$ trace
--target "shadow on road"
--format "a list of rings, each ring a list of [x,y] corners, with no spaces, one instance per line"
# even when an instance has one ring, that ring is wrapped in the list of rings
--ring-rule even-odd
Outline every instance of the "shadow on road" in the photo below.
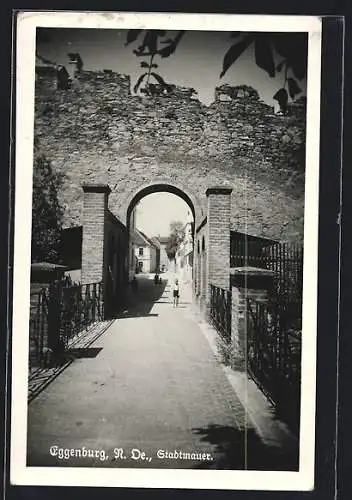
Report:
[[[216,450],[219,455],[213,462],[203,462],[193,467],[196,469],[240,469],[275,471],[298,471],[299,462],[298,451],[298,444],[296,450],[288,449],[282,449],[282,442],[280,447],[269,446],[262,442],[253,429],[242,431],[234,427],[228,426],[209,425],[203,428],[194,428],[193,432],[201,437],[200,440],[216,446]]]
[[[168,292],[167,281],[162,279],[161,283],[155,284],[153,279],[149,276],[137,275],[138,290],[134,291],[130,288],[127,293],[126,307],[115,316],[120,319],[138,317],[157,317],[158,314],[150,312],[155,303],[160,303],[159,299],[166,299],[165,292]],[[169,301],[165,300],[165,304]]]
[[[82,348],[84,347],[80,348],[71,348],[68,352],[69,357],[73,359],[90,358],[95,358],[99,353],[102,349],[102,348],[94,347],[90,347]]]

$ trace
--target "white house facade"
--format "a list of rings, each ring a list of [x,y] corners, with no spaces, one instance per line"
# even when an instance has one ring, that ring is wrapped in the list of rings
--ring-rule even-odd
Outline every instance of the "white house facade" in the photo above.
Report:
[[[193,235],[194,231],[193,229],[194,225],[192,216],[190,212],[188,212],[187,220],[184,229],[184,237],[182,241],[179,246],[175,256],[175,263],[176,271],[185,282],[192,281],[193,259]]]
[[[137,229],[132,234],[132,244],[134,255],[134,259],[136,266],[135,273],[153,273],[157,271],[157,255],[159,250],[155,244],[143,233]]]

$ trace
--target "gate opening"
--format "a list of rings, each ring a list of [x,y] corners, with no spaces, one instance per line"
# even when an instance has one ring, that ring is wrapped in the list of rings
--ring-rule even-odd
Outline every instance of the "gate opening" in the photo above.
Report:
[[[162,184],[148,186],[141,190],[133,197],[128,206],[126,220],[129,233],[129,277],[131,281],[136,275],[152,273],[161,274],[168,272],[175,273],[183,280],[191,283],[193,278],[193,253],[194,243],[195,209],[194,204],[189,196],[182,190],[174,186]]]

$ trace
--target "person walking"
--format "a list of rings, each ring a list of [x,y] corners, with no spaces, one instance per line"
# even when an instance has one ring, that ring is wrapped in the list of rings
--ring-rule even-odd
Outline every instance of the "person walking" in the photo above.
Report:
[[[173,306],[176,307],[178,306],[179,300],[179,294],[180,294],[178,278],[177,280],[176,278],[174,283],[173,290]]]

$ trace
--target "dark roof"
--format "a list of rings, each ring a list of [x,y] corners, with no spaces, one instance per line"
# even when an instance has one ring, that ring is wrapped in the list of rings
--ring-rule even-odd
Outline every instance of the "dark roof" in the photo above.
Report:
[[[141,231],[139,230],[137,230],[142,236],[149,244],[150,245],[156,248],[160,248],[154,243],[156,242],[153,242],[151,238],[150,238]]]
[[[159,248],[160,248],[161,244],[157,237],[153,236],[155,237],[150,238],[150,239],[153,243],[153,244]]]
[[[133,243],[139,246],[154,246],[152,247],[159,249],[158,245],[154,242],[141,231],[137,229],[136,229],[132,234],[131,238]]]
[[[170,238],[166,237],[155,236],[150,239],[158,246],[159,249],[162,245],[168,244],[167,243],[169,239]]]
[[[169,238],[170,237],[162,237],[158,236],[157,238],[161,245],[162,244],[166,244],[168,242]]]
[[[147,243],[138,230],[136,230],[131,234],[131,238],[132,242],[133,243],[139,246],[145,246]]]
[[[244,241],[245,239],[248,241],[255,241],[259,243],[259,242],[265,245],[269,245],[272,244],[277,243],[278,240],[273,240],[268,238],[257,236],[252,235],[245,233],[244,233],[237,231],[231,230],[231,238],[233,238],[238,241]]]

